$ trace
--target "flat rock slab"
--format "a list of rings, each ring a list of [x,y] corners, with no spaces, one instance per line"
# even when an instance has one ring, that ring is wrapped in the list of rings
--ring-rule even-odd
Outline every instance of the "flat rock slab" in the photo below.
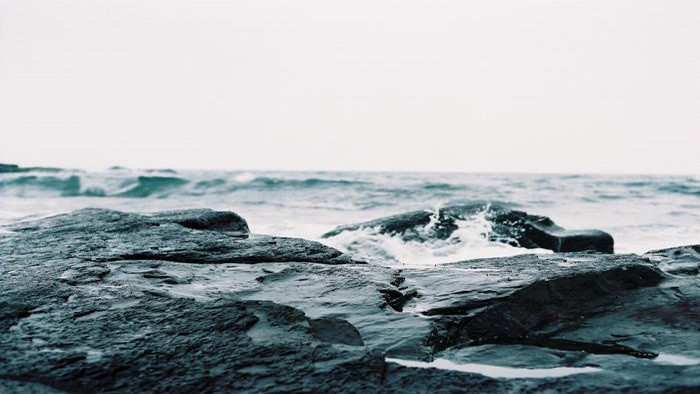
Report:
[[[72,213],[7,227],[11,231],[21,234],[23,244],[7,245],[10,254],[31,253],[39,257],[43,253],[45,258],[57,258],[57,251],[61,257],[93,261],[152,260],[210,264],[235,263],[288,262],[292,261],[331,264],[358,263],[339,251],[317,242],[302,239],[249,234],[246,221],[234,213],[205,210],[190,210],[159,213],[150,216],[99,209],[84,209]],[[15,250],[22,247],[26,249],[22,251]]]
[[[405,241],[424,242],[437,239],[446,240],[459,228],[459,221],[467,220],[481,214],[492,223],[492,229],[488,236],[490,240],[527,248],[543,248],[558,252],[571,252],[592,250],[603,253],[613,253],[614,241],[611,235],[599,230],[565,230],[546,217],[534,215],[512,209],[507,204],[479,201],[468,204],[443,207],[435,211],[415,211],[382,218],[362,223],[341,226],[323,235],[324,238],[332,237],[346,231],[354,231],[362,229],[372,229],[381,234],[388,234],[401,237]]]
[[[645,391],[666,390],[658,382],[666,376],[674,376],[674,384],[681,392],[700,388],[700,280],[693,270],[677,269],[697,263],[697,245],[653,252],[644,256],[579,253],[542,255],[524,255],[506,258],[473,260],[450,264],[435,269],[403,270],[407,285],[416,288],[419,294],[413,310],[428,317],[435,327],[428,342],[435,348],[434,356],[446,358],[458,363],[483,363],[519,368],[545,367],[600,368],[603,372],[562,378],[596,390],[611,387],[621,390],[630,389],[628,376],[633,376],[639,385],[647,384]]]
[[[691,277],[700,275],[700,245],[691,245],[652,251],[648,252],[645,256],[651,260],[655,261],[664,271],[674,275],[687,276]]]
[[[640,288],[658,286],[664,279],[664,273],[648,260],[635,255],[561,254],[549,255],[526,255],[495,259],[480,259],[449,264],[443,268],[452,272],[450,276],[442,272],[443,282],[435,276],[438,271],[425,270],[405,273],[408,280],[424,291],[418,306],[423,315],[439,317],[438,322],[445,325],[445,332],[436,332],[433,339],[436,349],[493,342],[524,341],[531,337],[547,336],[572,324],[578,324],[588,316],[600,313],[630,292]]]

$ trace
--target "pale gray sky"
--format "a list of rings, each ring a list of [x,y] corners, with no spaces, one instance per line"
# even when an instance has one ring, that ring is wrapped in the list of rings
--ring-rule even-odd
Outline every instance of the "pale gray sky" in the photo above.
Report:
[[[178,1],[174,0],[0,0],[0,161],[24,164],[98,168],[112,165],[183,168],[576,172],[700,173],[700,1],[694,0],[453,0]]]

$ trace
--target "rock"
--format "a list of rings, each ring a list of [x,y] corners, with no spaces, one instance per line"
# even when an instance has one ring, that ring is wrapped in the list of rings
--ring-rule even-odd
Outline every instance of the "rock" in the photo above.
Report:
[[[436,349],[441,350],[449,347],[499,342],[517,342],[530,337],[549,336],[573,322],[579,322],[594,311],[598,313],[614,304],[628,292],[644,287],[657,286],[664,278],[664,274],[657,267],[636,255],[561,254],[557,255],[524,255],[507,258],[491,259],[480,259],[451,264],[445,267],[452,275],[442,272],[438,274],[431,271],[418,273],[414,275],[407,271],[406,276],[420,288],[438,280],[437,275],[450,278],[450,282],[441,284],[440,291],[424,291],[420,303],[420,308],[425,316],[441,316],[437,321],[438,328],[431,339]]]
[[[21,167],[15,164],[8,164],[0,163],[0,173],[9,173],[28,172],[32,171],[49,172],[58,172],[62,170],[60,168],[46,167]]]
[[[700,245],[691,245],[652,251],[647,253],[646,257],[656,262],[666,272],[676,275],[681,275],[696,276],[700,274]]]
[[[55,253],[54,248],[60,245],[63,256],[93,261],[150,260],[196,263],[239,263],[252,264],[264,262],[305,262],[329,264],[359,263],[339,251],[316,242],[301,239],[248,234],[246,221],[234,213],[205,210],[191,210],[160,213],[150,216],[99,209],[84,209],[65,215],[61,215],[36,222],[21,223],[7,228],[37,242],[31,248],[51,254]]]
[[[357,264],[335,265],[334,254],[315,244],[283,251],[291,262],[229,263],[183,262],[179,259],[119,260],[126,243],[135,249],[148,248],[160,241],[160,247],[174,247],[182,240],[188,245],[217,244],[208,253],[223,253],[242,238],[210,229],[194,230],[171,221],[173,214],[146,216],[99,210],[85,210],[13,226],[13,232],[0,235],[0,250],[4,251],[0,271],[0,388],[21,392],[225,392],[337,392],[404,392],[416,383],[413,370],[385,362],[383,353],[365,345],[360,332],[350,323],[336,316],[309,317],[299,309],[257,298],[277,299],[303,303],[310,309],[335,314],[351,313],[357,303],[357,319],[368,319],[361,311],[373,311],[370,320],[393,315],[400,321],[403,315],[390,308],[382,309],[382,295],[376,288],[393,285],[381,282],[382,275],[392,282],[397,279],[388,269]],[[453,391],[466,383],[485,386],[492,392],[509,388],[511,384],[475,374],[437,370],[423,387],[444,388],[443,379],[451,380]]]
[[[237,391],[302,391],[312,386],[317,390],[336,390],[343,388],[357,390],[375,390],[380,387],[384,361],[382,356],[365,348],[354,350],[338,348],[317,339],[302,312],[293,308],[265,302],[226,300],[198,303],[192,300],[145,295],[137,297],[115,300],[102,299],[94,304],[95,311],[82,312],[81,304],[88,301],[77,298],[64,307],[56,305],[26,317],[11,330],[1,336],[0,374],[5,379],[42,383],[56,389],[72,392],[116,391],[125,392],[200,391],[204,392]],[[124,306],[124,302],[132,302],[134,306]]]
[[[428,269],[397,269],[355,262],[316,242],[249,234],[244,220],[235,214],[203,210],[139,215],[103,210],[82,210],[70,214],[11,225],[0,236],[0,391],[19,392],[339,392],[611,392],[692,392],[700,387],[699,287],[695,276],[665,272],[675,259],[690,259],[698,248],[653,252],[644,256],[585,253],[534,255],[466,261]],[[501,379],[483,376],[493,365],[523,369],[574,368],[588,373],[540,378]],[[471,372],[398,365],[406,360],[430,361],[435,358],[446,359]]]
[[[353,231],[365,228],[373,229],[382,234],[388,234],[401,237],[405,241],[424,242],[435,239],[448,239],[458,228],[458,221],[467,219],[481,213],[492,223],[492,230],[488,236],[490,240],[527,248],[543,248],[558,252],[595,251],[603,253],[613,253],[614,240],[609,234],[599,230],[566,230],[558,226],[549,217],[530,215],[524,212],[510,209],[506,204],[491,202],[475,202],[468,204],[443,207],[434,212],[430,211],[417,211],[391,216],[353,225],[341,226],[323,235],[324,239],[335,236],[345,231]]]
[[[14,164],[6,164],[0,163],[0,173],[9,173],[20,172],[23,170],[18,165]]]
[[[179,224],[190,229],[229,232],[244,234],[249,234],[249,229],[246,221],[236,213],[223,211],[215,211],[207,209],[192,209],[192,210],[161,212],[149,217],[160,224],[169,222]]]
[[[323,318],[313,319],[309,320],[312,334],[317,338],[325,342],[343,344],[353,346],[364,346],[364,343],[360,334],[357,329],[348,322],[341,319],[329,317],[325,317]]]
[[[552,366],[583,367],[594,365],[605,370],[607,375],[564,379],[580,384],[593,384],[597,387],[627,387],[624,376],[634,376],[640,385],[645,382],[659,391],[658,378],[670,374],[675,376],[674,390],[690,390],[700,388],[700,378],[694,376],[700,369],[700,331],[696,330],[700,317],[700,289],[696,277],[672,276],[661,270],[664,265],[645,256],[571,253],[548,255],[525,255],[508,258],[474,260],[445,265],[444,270],[404,271],[406,282],[415,286],[421,294],[416,309],[429,317],[435,326],[428,342],[435,348],[435,357],[444,357],[457,362],[494,364],[531,369],[550,356]],[[683,247],[683,253],[696,251],[696,247]]]

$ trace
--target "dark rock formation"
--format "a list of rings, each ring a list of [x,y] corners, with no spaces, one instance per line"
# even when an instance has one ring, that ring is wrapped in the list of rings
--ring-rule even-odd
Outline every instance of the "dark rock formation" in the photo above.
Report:
[[[15,164],[10,164],[0,163],[0,173],[14,173],[35,171],[48,172],[57,172],[62,170],[60,168],[46,167],[21,167]]]
[[[591,250],[604,253],[613,253],[613,237],[601,230],[566,230],[558,226],[549,217],[530,215],[524,212],[510,209],[507,205],[494,202],[475,202],[470,204],[443,207],[436,212],[426,211],[415,211],[352,225],[341,226],[323,235],[324,238],[332,237],[346,231],[352,231],[364,228],[372,228],[380,233],[398,236],[407,241],[425,242],[434,239],[448,239],[458,227],[457,221],[467,219],[483,211],[487,219],[492,222],[492,231],[488,236],[490,240],[527,248],[543,248],[559,252],[571,252]]]
[[[335,250],[311,241],[249,234],[244,219],[233,213],[196,210],[142,215],[91,209],[6,227],[0,235],[0,392],[541,392],[606,392],[612,390],[635,392],[691,392],[700,388],[700,334],[698,330],[700,293],[696,277],[685,272],[670,275],[662,270],[695,261],[698,246],[653,252],[644,256],[576,253],[474,260],[427,269],[395,269],[356,262]],[[550,378],[497,379],[474,373],[400,366],[384,357],[429,361],[436,356],[462,364],[475,363],[523,368],[596,367],[598,372]],[[668,355],[685,356],[678,362]]]
[[[267,242],[238,245],[251,239],[213,231],[212,227],[242,229],[240,217],[206,211],[155,214],[151,217],[103,210],[85,210],[10,227],[14,233],[1,235],[0,294],[0,389],[22,392],[211,392],[232,391],[255,392],[404,391],[416,384],[431,390],[443,388],[442,379],[480,387],[494,393],[510,385],[479,375],[437,370],[428,381],[416,382],[413,370],[385,362],[383,354],[365,345],[361,333],[339,315],[366,310],[375,316],[355,316],[370,320],[385,316],[401,322],[402,314],[381,308],[383,301],[378,288],[393,285],[379,282],[383,276],[390,280],[395,277],[386,269],[354,264],[337,267],[338,262],[354,263],[337,252],[314,242],[264,237]],[[297,308],[255,299],[274,299],[305,304],[311,313],[325,311],[327,315],[310,318]],[[171,249],[200,248],[196,258],[189,252],[173,258]],[[204,230],[194,230],[177,223],[184,218],[187,223],[207,223]],[[135,253],[149,256],[148,260],[133,260]],[[145,253],[156,247],[163,252],[157,255]],[[372,340],[381,349],[383,338]],[[241,257],[231,263],[231,252]],[[124,248],[138,252],[123,253]]]
[[[666,272],[676,275],[696,276],[700,274],[700,245],[691,245],[652,251],[648,252],[646,257],[658,263],[661,268]]]
[[[658,285],[665,276],[658,268],[635,255],[616,255],[612,256],[564,254],[551,256],[523,255],[510,258],[473,260],[449,265],[451,269],[476,272],[490,272],[491,278],[485,278],[478,289],[458,295],[453,294],[445,301],[440,297],[425,295],[424,301],[427,308],[423,313],[430,316],[443,316],[438,321],[439,328],[431,339],[437,349],[494,342],[516,342],[533,337],[548,336],[595,313],[599,313],[619,301],[620,297],[632,290]]]
[[[314,319],[309,320],[312,334],[317,338],[325,342],[343,344],[353,346],[364,346],[364,343],[360,334],[354,326],[345,320],[329,317],[322,318]]]
[[[62,256],[94,261],[152,260],[194,263],[240,263],[251,264],[263,262],[310,262],[328,264],[339,264],[356,262],[337,250],[316,242],[293,238],[250,235],[245,220],[233,213],[207,210],[195,210],[167,212],[149,216],[99,209],[85,209],[66,215],[61,215],[36,222],[21,223],[8,228],[36,242],[27,247],[36,248],[36,252],[57,253],[54,249],[59,246]]]
[[[236,213],[223,211],[214,211],[206,209],[193,209],[191,210],[164,212],[157,213],[151,216],[151,219],[159,223],[176,223],[188,228],[196,230],[205,230],[238,233],[242,235],[249,233],[249,229],[246,221]]]
[[[662,271],[660,267],[675,268],[668,260],[655,261],[647,256],[579,254],[527,255],[497,259],[481,259],[446,265],[443,270],[413,272],[405,269],[406,282],[414,284],[421,292],[418,309],[430,317],[435,326],[428,342],[442,355],[458,362],[477,362],[524,367],[539,365],[549,358],[554,365],[578,366],[597,365],[612,373],[632,376],[640,382],[648,380],[649,386],[644,391],[668,391],[653,379],[672,374],[678,379],[672,389],[681,392],[696,390],[700,385],[700,378],[694,376],[700,369],[700,334],[697,324],[700,319],[700,289],[696,276],[689,278],[686,274],[675,276]],[[681,262],[697,251],[697,246],[652,252],[657,256],[681,256]],[[566,379],[580,383],[587,380],[595,385],[610,384],[609,377],[596,374],[597,383],[584,377]]]

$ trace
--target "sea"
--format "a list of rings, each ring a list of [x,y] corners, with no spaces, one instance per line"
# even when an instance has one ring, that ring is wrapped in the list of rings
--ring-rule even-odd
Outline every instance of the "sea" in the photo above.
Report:
[[[207,208],[233,211],[243,216],[254,233],[304,238],[318,241],[370,262],[392,266],[426,267],[474,258],[507,256],[526,253],[551,253],[545,250],[526,249],[488,240],[491,225],[482,211],[459,223],[460,228],[448,239],[429,242],[406,241],[368,229],[346,232],[330,238],[321,238],[323,234],[339,225],[355,223],[415,210],[435,210],[443,206],[477,200],[505,202],[527,213],[547,216],[565,229],[601,229],[614,236],[616,253],[641,253],[661,248],[700,243],[700,176],[684,175],[616,175],[489,173],[221,171],[213,170],[145,170],[114,167],[101,171],[42,168],[21,172],[0,173],[0,225],[45,217],[88,207],[95,207],[142,213],[189,208]]]

